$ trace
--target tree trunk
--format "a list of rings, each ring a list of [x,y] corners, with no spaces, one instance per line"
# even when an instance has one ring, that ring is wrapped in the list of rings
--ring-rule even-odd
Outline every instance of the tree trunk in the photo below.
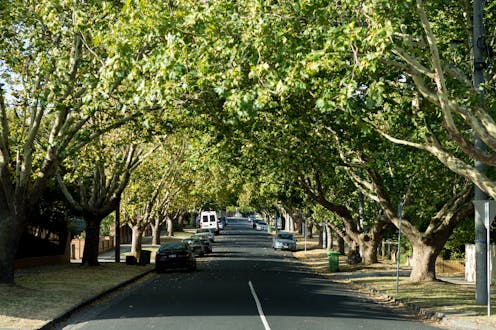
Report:
[[[172,237],[174,235],[173,220],[169,217],[168,216],[166,221],[167,225],[167,236]]]
[[[152,240],[151,244],[154,245],[160,245],[160,241],[161,227],[162,227],[159,222],[160,221],[157,221],[150,224],[150,225],[152,232]]]
[[[344,238],[338,235],[337,234],[338,247],[338,251],[342,254],[344,255],[345,253],[345,242]]]
[[[187,215],[185,214],[180,214],[178,218],[178,225],[181,229],[182,228],[184,227],[184,225],[186,218]]]
[[[323,237],[324,239],[323,235],[324,231],[322,230],[322,226],[318,226],[318,245],[320,248],[323,244]]]
[[[14,268],[15,258],[26,220],[24,214],[17,217],[11,215],[9,211],[2,209],[0,212],[0,283],[7,284],[14,284]]]
[[[372,240],[368,240],[370,241],[365,241],[361,244],[360,248],[362,255],[362,262],[367,265],[370,264],[377,263],[378,261],[377,253],[379,245],[380,245],[380,241]]]
[[[330,226],[326,224],[325,228],[326,230],[326,235],[327,239],[326,250],[330,251],[332,248],[332,231]]]
[[[307,225],[307,231],[306,229],[307,234],[307,238],[312,239],[313,237],[313,232],[314,224],[311,222],[310,221]]]
[[[143,230],[141,228],[138,223],[138,225],[134,225],[131,227],[132,231],[132,235],[131,252],[132,253],[136,256],[138,251],[141,251],[142,245]]]
[[[99,251],[100,225],[103,219],[98,217],[91,216],[85,215],[84,218],[86,222],[86,235],[84,249],[83,253],[82,264],[88,266],[95,266],[99,265],[98,259]]]
[[[442,244],[435,244],[429,245],[418,242],[422,244],[412,244],[413,251],[412,258],[412,270],[410,276],[410,281],[415,283],[417,282],[432,281],[436,280],[436,271],[435,266],[436,260],[441,250],[444,245],[444,240]]]
[[[334,245],[334,238],[335,234],[332,229],[332,227],[329,234],[330,245],[330,249],[333,249]]]

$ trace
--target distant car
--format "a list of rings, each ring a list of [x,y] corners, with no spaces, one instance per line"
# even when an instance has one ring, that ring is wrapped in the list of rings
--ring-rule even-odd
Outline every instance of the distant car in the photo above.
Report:
[[[255,221],[256,217],[255,215],[249,215],[248,217],[248,221],[251,223],[253,223]]]
[[[263,221],[258,221],[256,224],[255,229],[260,231],[265,230],[267,230],[267,223]]]
[[[206,254],[210,253],[213,251],[212,247],[212,243],[206,234],[195,234],[190,237],[192,239],[200,240],[201,242],[204,246],[204,250]]]
[[[227,225],[227,221],[225,216],[221,216],[219,219],[218,224],[219,230],[223,230]]]
[[[258,223],[262,221],[263,220],[258,219],[254,219],[253,221],[252,219],[252,225],[253,229],[255,229],[257,224]]]
[[[273,243],[273,249],[287,250],[296,251],[296,241],[293,234],[288,232],[280,232],[274,236]]]
[[[198,229],[195,231],[195,235],[200,235],[204,234],[208,236],[208,239],[212,242],[216,241],[215,240],[215,231],[212,227],[212,229]]]
[[[185,243],[187,243],[195,256],[195,257],[199,257],[203,256],[207,253],[209,253],[208,248],[209,250],[209,246],[200,238],[195,236],[182,240]]]
[[[164,271],[170,269],[186,269],[190,271],[196,270],[196,259],[193,254],[188,244],[181,242],[172,243],[161,245],[157,251],[155,259],[155,270],[158,272]]]

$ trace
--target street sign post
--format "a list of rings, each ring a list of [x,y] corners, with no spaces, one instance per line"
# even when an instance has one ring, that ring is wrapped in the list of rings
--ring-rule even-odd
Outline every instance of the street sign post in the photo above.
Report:
[[[400,267],[401,247],[401,232],[402,218],[403,202],[398,203],[398,208],[397,215],[399,220],[398,235],[398,248],[397,261],[396,282],[396,296],[398,296],[399,290],[399,275]]]

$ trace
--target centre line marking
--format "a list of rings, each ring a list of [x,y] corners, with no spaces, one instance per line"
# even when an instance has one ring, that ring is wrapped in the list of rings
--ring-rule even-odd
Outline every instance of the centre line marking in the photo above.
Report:
[[[265,330],[271,330],[271,329],[263,312],[261,304],[255,291],[251,281],[249,281],[248,284],[250,288],[250,290],[255,301],[260,317],[264,326]]]

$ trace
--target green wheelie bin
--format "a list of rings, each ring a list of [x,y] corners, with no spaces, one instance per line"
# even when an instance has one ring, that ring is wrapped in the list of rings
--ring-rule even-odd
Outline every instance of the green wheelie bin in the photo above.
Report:
[[[339,258],[340,252],[334,251],[330,251],[329,253],[328,251],[329,268],[329,272],[335,272],[339,271]]]
[[[151,252],[152,251],[145,250],[141,250],[139,258],[139,264],[141,265],[145,265],[150,264]]]

